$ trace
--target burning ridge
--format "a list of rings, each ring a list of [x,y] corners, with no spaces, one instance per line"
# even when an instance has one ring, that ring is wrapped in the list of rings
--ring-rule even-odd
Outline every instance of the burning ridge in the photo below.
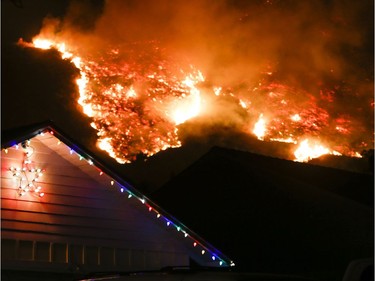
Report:
[[[97,145],[120,163],[130,163],[140,154],[150,156],[162,150],[181,146],[178,134],[178,125],[198,115],[214,116],[215,106],[224,100],[224,104],[234,111],[240,112],[240,117],[235,121],[240,129],[262,140],[292,143],[298,146],[294,153],[295,161],[306,161],[324,154],[347,155],[360,157],[360,153],[352,149],[344,140],[353,132],[350,116],[341,115],[332,121],[328,111],[320,106],[313,95],[277,82],[270,72],[260,77],[257,83],[246,81],[236,87],[204,86],[205,79],[200,71],[190,65],[183,68],[166,55],[164,50],[159,47],[157,41],[127,44],[89,53],[69,49],[64,42],[55,42],[47,38],[41,38],[36,36],[31,44],[20,41],[20,45],[44,49],[55,48],[60,52],[63,59],[68,59],[80,70],[81,76],[77,81],[80,97],[77,102],[81,105],[83,113],[92,118],[91,126],[97,130],[98,139]],[[337,144],[331,143],[332,135],[336,139],[339,134],[341,141]],[[229,117],[234,114],[227,111]],[[323,142],[329,144],[331,149]]]

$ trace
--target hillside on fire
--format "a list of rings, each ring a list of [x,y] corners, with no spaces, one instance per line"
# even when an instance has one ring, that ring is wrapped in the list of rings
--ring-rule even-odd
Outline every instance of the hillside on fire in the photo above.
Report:
[[[144,210],[143,195],[189,226],[230,258],[226,263],[232,266],[232,257],[238,271],[299,274],[322,281],[341,281],[344,269],[352,259],[373,258],[374,212],[374,0],[368,0],[105,0],[1,0],[1,109],[2,157],[19,165],[2,168],[2,176],[7,185],[2,193],[8,203],[18,205],[4,208],[12,225],[15,209],[22,216],[16,222],[20,235],[15,242],[12,232],[7,234],[8,249],[18,250],[27,249],[26,258],[39,256],[35,249],[42,247],[42,258],[52,258],[55,240],[42,241],[32,237],[19,246],[27,230],[23,226],[28,219],[26,202],[14,192],[13,172],[17,176],[28,143],[7,143],[4,134],[13,131],[9,141],[33,124],[52,123],[64,133],[61,139],[47,131],[47,136],[32,135],[30,142],[42,164],[51,165],[52,171],[67,181],[78,196],[72,195],[63,188],[55,189],[47,184],[45,197],[31,200],[38,208],[31,218],[39,221],[41,230],[45,223],[39,216],[50,200],[66,224],[71,225],[71,209],[60,208],[60,204],[71,205],[70,198],[76,196],[76,208],[89,196],[94,207],[107,207],[103,200],[96,206],[98,193],[115,202],[106,215],[110,219],[117,208],[129,215],[127,208],[117,196],[108,193],[112,180],[96,185],[95,193],[91,195],[91,178],[100,177],[89,163],[64,146],[65,135],[69,136],[67,146],[77,144],[119,180],[131,185],[130,191],[142,195],[138,198],[120,188],[117,193],[131,195],[125,202],[136,201],[135,210],[145,211],[145,218],[155,210],[153,203]],[[122,228],[137,229],[138,222],[131,215],[128,226],[112,221],[111,228],[119,228],[118,245],[106,244],[120,251],[145,235],[144,231],[127,232]],[[154,254],[142,254],[132,247],[136,261],[131,269],[146,269],[140,265]],[[73,168],[82,166],[91,170],[89,175],[79,172],[74,175],[84,179],[83,186],[70,173]],[[205,251],[202,255],[192,243],[194,254],[216,263],[221,261]],[[164,240],[165,244],[153,243],[149,250],[163,254],[162,248],[174,246]],[[78,217],[72,221],[79,226],[89,223],[94,229],[96,221]],[[56,250],[66,262],[69,238],[62,247]],[[106,246],[98,242],[88,246],[83,238],[78,245],[98,248]],[[100,232],[104,237],[112,236],[104,221]],[[95,250],[92,256],[96,266],[101,253]],[[65,187],[52,174],[52,184]],[[95,241],[97,233],[90,229],[89,234]],[[150,229],[148,238],[158,240]],[[123,244],[123,230],[129,243]],[[112,259],[115,271],[121,269]],[[55,151],[63,151],[64,156],[55,155]],[[164,229],[157,234],[165,239]],[[194,263],[188,258],[183,265]],[[73,164],[66,161],[75,156]],[[177,257],[172,264],[180,263]]]
[[[208,137],[205,128],[231,128],[231,132],[243,134],[265,142],[285,143],[291,146],[286,158],[303,162],[325,154],[361,158],[363,151],[373,149],[374,106],[373,91],[373,1],[325,0],[318,1],[274,0],[244,1],[222,0],[213,2],[208,0],[176,1],[161,0],[63,1],[59,2],[42,0],[35,2],[8,0],[3,3],[2,61],[3,98],[2,111],[5,117],[1,124],[8,129],[24,125],[26,119],[30,124],[52,119],[66,131],[103,151],[119,163],[131,164],[138,158],[151,157],[168,149],[181,147],[185,136],[200,134],[201,139]],[[262,144],[252,150],[262,150]]]
[[[373,212],[374,180],[372,175],[349,172],[341,170],[294,162],[226,148],[215,147],[196,162],[153,194],[152,198],[177,217],[184,220],[206,237],[220,249],[233,257],[237,269],[253,272],[295,273],[321,280],[341,280],[343,273],[351,260],[373,257],[373,226],[374,216]]]

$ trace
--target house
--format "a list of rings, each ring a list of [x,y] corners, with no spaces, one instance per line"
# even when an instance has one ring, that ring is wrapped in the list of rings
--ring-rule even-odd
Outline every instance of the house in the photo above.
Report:
[[[295,274],[318,280],[342,280],[345,269],[352,260],[367,258],[373,258],[374,240],[374,212],[373,208],[374,192],[374,175],[354,173],[342,170],[295,162],[222,147],[214,147],[206,154],[151,195],[153,199],[185,222],[234,259],[236,263],[236,269],[240,271]]]
[[[120,176],[104,165],[83,147],[73,141],[51,122],[44,122],[3,133],[2,138],[1,165],[1,256],[2,275],[12,280],[23,280],[20,276],[46,272],[76,276],[94,271],[122,271],[155,270],[168,266],[187,266],[192,262],[205,266],[226,267],[232,266],[234,262],[181,222],[148,198]],[[42,276],[37,274],[35,278],[40,281]]]

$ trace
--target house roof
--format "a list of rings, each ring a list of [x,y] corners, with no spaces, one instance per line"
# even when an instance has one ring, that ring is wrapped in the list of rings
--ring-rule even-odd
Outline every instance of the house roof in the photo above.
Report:
[[[131,183],[122,176],[118,174],[104,164],[87,149],[69,137],[51,121],[48,121],[17,128],[3,132],[1,138],[1,147],[6,152],[8,148],[21,145],[32,138],[47,134],[53,136],[54,138],[47,137],[45,141],[49,146],[63,156],[75,154],[79,156],[79,161],[83,160],[84,165],[97,167],[98,175],[106,174],[111,180],[111,184],[118,186],[121,193],[128,193],[128,198],[133,197],[139,199],[140,204],[143,204],[150,212],[154,212],[158,219],[165,219],[166,225],[170,228],[174,228],[185,236],[201,255],[210,255],[210,260],[212,259],[210,265],[223,267],[234,266],[233,261],[187,226],[175,217],[166,211],[153,201],[135,188]],[[103,181],[103,177],[96,176],[98,181]],[[58,144],[54,139],[55,137],[58,141]],[[65,148],[61,143],[65,144]]]
[[[318,274],[330,272],[340,279],[349,261],[353,259],[373,256],[373,196],[374,180],[372,175],[360,174],[329,168],[284,160],[226,148],[214,147],[205,155],[153,194],[153,199],[197,230],[236,260],[236,268],[247,271],[301,274],[311,277]]]

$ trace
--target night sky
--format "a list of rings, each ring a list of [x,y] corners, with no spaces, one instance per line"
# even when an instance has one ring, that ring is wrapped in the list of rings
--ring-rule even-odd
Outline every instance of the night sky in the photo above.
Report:
[[[1,129],[5,130],[51,119],[71,137],[97,154],[139,187],[149,191],[159,186],[198,158],[215,144],[261,152],[267,151],[277,156],[282,156],[274,146],[263,145],[253,137],[246,136],[221,124],[216,120],[209,124],[200,125],[199,120],[192,129],[187,124],[181,127],[183,147],[178,149],[169,149],[147,159],[141,156],[132,164],[119,165],[95,147],[96,132],[90,125],[91,119],[84,115],[77,103],[78,91],[74,81],[79,75],[79,71],[70,63],[61,59],[57,51],[47,51],[20,47],[17,43],[20,38],[28,42],[40,32],[45,18],[58,18],[62,23],[61,32],[67,32],[79,43],[93,45],[102,40],[114,44],[138,41],[159,40],[163,47],[173,50],[170,56],[187,59],[193,64],[199,66],[212,83],[235,84],[247,77],[255,77],[260,67],[271,65],[277,69],[277,79],[308,91],[319,93],[319,87],[332,87],[338,83],[344,83],[354,90],[340,92],[336,98],[340,111],[352,116],[360,123],[369,139],[373,139],[373,54],[374,28],[373,1],[325,0],[317,1],[265,0],[243,1],[170,1],[114,1],[99,1],[1,0],[2,67],[1,74]]]

